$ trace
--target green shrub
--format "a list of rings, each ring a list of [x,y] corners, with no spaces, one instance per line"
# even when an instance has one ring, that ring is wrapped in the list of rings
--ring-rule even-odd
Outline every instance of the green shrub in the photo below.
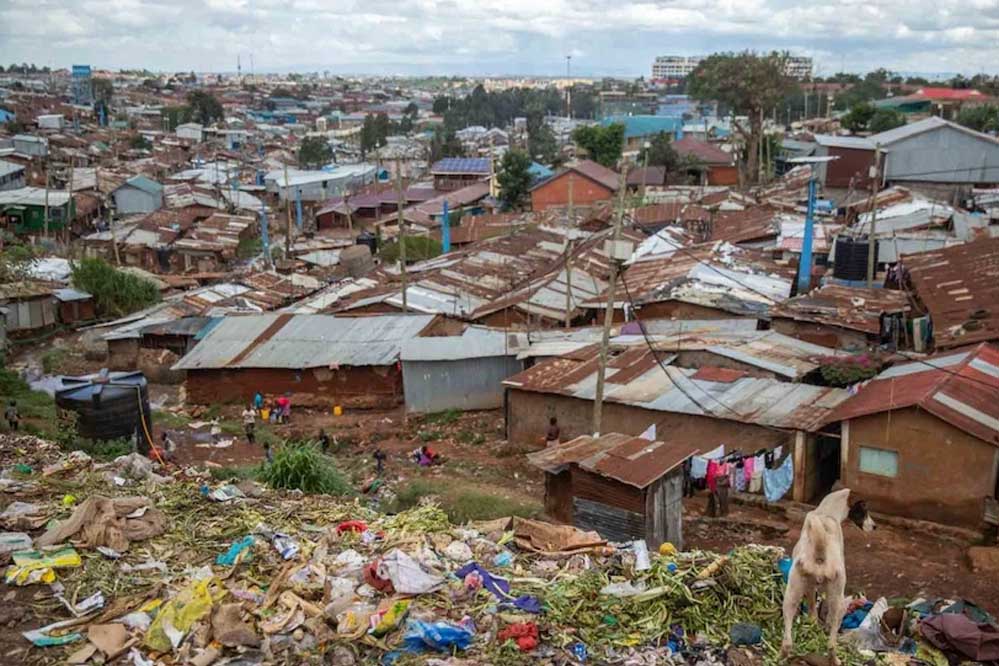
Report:
[[[442,439],[443,435],[441,432],[434,430],[422,430],[417,432],[417,437],[423,442],[427,442],[436,441]]]
[[[72,265],[72,282],[75,287],[92,294],[98,311],[100,315],[120,317],[142,309],[159,301],[160,295],[158,288],[151,282],[116,268],[100,258],[86,258]]]
[[[485,434],[478,432],[474,432],[467,430],[463,430],[459,432],[457,437],[458,441],[465,444],[478,445],[485,443],[486,439]]]
[[[450,409],[445,411],[427,415],[424,419],[425,424],[447,425],[455,422],[461,417],[461,412],[456,409]]]
[[[452,523],[463,524],[470,521],[487,520],[510,516],[533,517],[541,514],[541,505],[521,501],[486,492],[457,483],[453,483],[442,480],[431,481],[422,479],[414,479],[407,484],[396,489],[396,497],[390,509],[392,513],[404,511],[418,505],[423,498],[431,496],[438,498],[441,507],[447,514]]]
[[[62,365],[67,356],[67,352],[63,349],[53,348],[44,352],[40,358],[43,371],[47,374],[55,374]]]
[[[322,454],[313,442],[290,442],[276,449],[272,463],[265,466],[260,475],[261,480],[274,488],[297,489],[307,493],[338,495],[346,495],[353,494],[353,489],[337,468],[333,459]]]
[[[845,357],[824,357],[820,359],[820,373],[824,381],[831,386],[844,387],[870,379],[878,374],[880,366],[880,361],[865,354]]]
[[[263,466],[254,465],[244,466],[212,467],[208,469],[210,475],[215,481],[244,480],[255,480],[259,478],[263,470]]]

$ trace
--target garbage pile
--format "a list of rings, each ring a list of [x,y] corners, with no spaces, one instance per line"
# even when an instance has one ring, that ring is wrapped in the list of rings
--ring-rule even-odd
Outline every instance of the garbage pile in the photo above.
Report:
[[[360,501],[269,490],[254,482],[220,483],[191,468],[168,473],[153,463],[129,456],[103,466],[80,456],[48,451],[52,458],[17,468],[11,455],[0,476],[0,556],[5,562],[5,598],[32,607],[16,624],[24,644],[5,647],[5,655],[16,662],[223,665],[314,663],[349,664],[647,664],[778,664],[782,593],[789,562],[782,549],[748,544],[723,555],[702,551],[678,552],[669,543],[651,554],[642,542],[610,544],[595,533],[518,518],[455,527],[432,502],[393,516],[377,513]],[[843,664],[867,664],[878,654],[885,663],[932,662],[999,659],[998,636],[993,619],[972,605],[922,600],[914,604],[853,599],[838,654]],[[820,624],[804,614],[795,625],[795,650],[801,655],[824,653],[826,640]]]

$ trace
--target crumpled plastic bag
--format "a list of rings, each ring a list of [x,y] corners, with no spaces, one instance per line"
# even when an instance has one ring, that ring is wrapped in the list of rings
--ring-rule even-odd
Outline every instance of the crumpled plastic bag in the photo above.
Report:
[[[51,552],[31,551],[21,551],[12,553],[13,563],[7,570],[5,577],[5,583],[20,586],[38,583],[51,583],[55,581],[55,568],[73,568],[81,566],[82,562],[80,556],[74,548],[66,547]]]
[[[177,648],[184,637],[195,623],[208,615],[213,607],[212,587],[218,585],[212,577],[193,583],[179,592],[161,608],[147,631],[144,642],[147,647],[158,652],[168,652]]]
[[[89,547],[105,546],[119,552],[127,551],[130,541],[144,540],[160,535],[165,531],[166,517],[162,511],[153,507],[150,499],[141,496],[110,498],[100,496],[91,496],[74,510],[70,518],[49,529],[35,541],[36,547],[48,546],[66,541],[82,532],[83,540]]]
[[[472,641],[473,635],[468,629],[445,622],[428,623],[417,620],[410,620],[407,625],[407,632],[404,638],[407,652],[423,652],[429,649],[441,652],[450,652],[453,647],[463,650],[467,649]]]
[[[13,530],[32,530],[43,526],[48,519],[47,511],[44,507],[38,504],[15,501],[8,505],[0,516],[0,526]]]
[[[114,460],[113,464],[121,476],[139,481],[148,480],[157,483],[163,483],[172,481],[172,477],[162,476],[154,472],[156,465],[153,461],[139,453],[134,452],[127,455],[118,457]]]
[[[387,608],[381,609],[372,614],[369,620],[370,628],[368,633],[376,637],[380,637],[385,635],[397,627],[403,620],[408,613],[410,604],[410,600],[400,600],[395,602]]]
[[[380,560],[377,567],[377,573],[380,578],[390,580],[396,592],[400,594],[422,594],[430,592],[443,585],[444,581],[443,577],[427,573],[418,562],[404,552],[398,549],[393,549]]]

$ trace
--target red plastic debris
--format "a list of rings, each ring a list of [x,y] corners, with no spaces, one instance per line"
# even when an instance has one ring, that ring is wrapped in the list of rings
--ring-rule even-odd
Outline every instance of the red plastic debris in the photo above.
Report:
[[[349,520],[351,521],[346,521],[339,524],[336,529],[337,534],[342,534],[345,532],[350,532],[361,533],[368,530],[368,526],[364,521],[358,520]]]
[[[366,565],[363,570],[363,576],[366,583],[377,590],[389,594],[394,593],[395,589],[391,581],[380,577],[377,572],[379,560],[375,560]]]
[[[537,625],[532,622],[512,624],[499,632],[498,639],[502,642],[509,640],[514,640],[520,650],[524,652],[528,652],[536,648],[539,643],[539,635]]]

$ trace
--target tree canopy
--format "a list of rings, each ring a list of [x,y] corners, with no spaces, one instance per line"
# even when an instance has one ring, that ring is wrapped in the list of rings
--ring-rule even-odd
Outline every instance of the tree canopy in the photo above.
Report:
[[[962,109],[957,118],[957,122],[962,125],[971,129],[981,132],[994,132],[999,131],[999,106],[991,105],[984,105],[980,106],[972,107]]]
[[[499,198],[505,209],[520,209],[528,200],[531,181],[530,168],[532,160],[528,154],[519,150],[511,149],[506,152],[502,158],[497,176],[499,188]]]
[[[118,269],[99,258],[85,258],[71,266],[71,278],[73,286],[93,295],[98,312],[102,316],[120,317],[144,308],[159,301],[160,293],[156,285],[149,281]]]
[[[212,94],[198,90],[190,92],[187,96],[187,104],[186,121],[195,122],[205,125],[209,125],[224,118],[224,110],[221,104]]]
[[[587,151],[591,159],[609,168],[614,167],[621,157],[623,151],[625,128],[623,124],[616,123],[605,126],[580,126],[573,133],[573,139],[576,144]]]
[[[905,115],[895,109],[885,108],[878,108],[871,119],[868,126],[869,131],[876,133],[883,132],[906,124],[906,119]]]
[[[746,168],[745,173],[748,180],[755,182],[759,175],[759,157],[758,152],[763,133],[763,116],[770,113],[788,94],[796,85],[795,81],[786,74],[788,55],[784,53],[759,54],[749,51],[738,53],[723,53],[711,55],[703,60],[687,79],[687,92],[700,101],[715,100],[735,114],[748,116],[748,125],[736,122],[732,124],[745,142]]]
[[[333,152],[328,142],[324,137],[318,136],[307,136],[302,141],[299,148],[298,160],[301,167],[308,169],[318,169],[332,161],[333,157]]]
[[[386,113],[379,113],[375,116],[370,115],[366,116],[361,130],[360,145],[362,155],[366,156],[370,151],[386,145],[391,129],[391,124]]]

